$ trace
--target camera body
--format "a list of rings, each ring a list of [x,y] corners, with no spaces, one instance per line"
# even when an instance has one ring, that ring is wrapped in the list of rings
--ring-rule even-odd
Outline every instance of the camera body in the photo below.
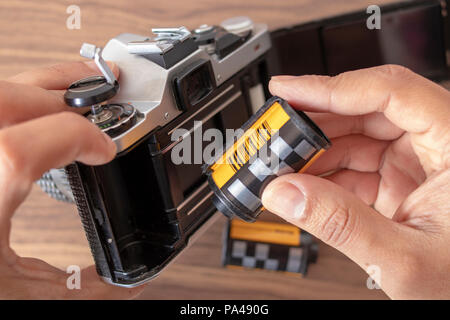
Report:
[[[86,232],[99,274],[108,282],[122,286],[136,286],[154,277],[186,247],[194,235],[213,218],[216,210],[211,200],[212,194],[202,170],[202,164],[188,164],[174,165],[171,159],[171,150],[184,139],[188,139],[193,134],[195,121],[202,121],[202,128],[237,129],[250,117],[256,107],[260,107],[266,99],[267,70],[265,56],[271,45],[266,24],[253,24],[248,18],[241,17],[225,21],[221,26],[202,26],[191,33],[184,28],[166,30],[153,30],[157,37],[153,38],[131,34],[122,34],[108,42],[102,53],[103,59],[115,62],[120,69],[120,91],[108,102],[112,105],[130,105],[136,109],[135,119],[129,127],[110,134],[117,146],[117,157],[109,163],[99,166],[89,166],[79,163],[70,164],[66,169],[66,174]],[[175,129],[186,129],[189,134],[175,141],[170,138]]]

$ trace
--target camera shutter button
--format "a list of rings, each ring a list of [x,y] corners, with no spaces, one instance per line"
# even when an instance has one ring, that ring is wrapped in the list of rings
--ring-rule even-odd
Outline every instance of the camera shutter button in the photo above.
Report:
[[[206,32],[212,31],[214,28],[214,26],[212,26],[205,24],[200,25],[196,30],[195,28],[194,32],[197,34],[202,34]]]

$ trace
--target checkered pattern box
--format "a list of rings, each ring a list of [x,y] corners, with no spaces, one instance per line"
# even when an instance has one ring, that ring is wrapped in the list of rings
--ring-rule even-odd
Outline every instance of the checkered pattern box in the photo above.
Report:
[[[230,220],[227,225],[225,232],[223,256],[223,264],[226,266],[261,269],[294,273],[306,275],[310,263],[316,262],[317,258],[317,244],[313,237],[308,233],[296,227],[282,223],[259,221],[252,223],[248,223],[238,220]]]

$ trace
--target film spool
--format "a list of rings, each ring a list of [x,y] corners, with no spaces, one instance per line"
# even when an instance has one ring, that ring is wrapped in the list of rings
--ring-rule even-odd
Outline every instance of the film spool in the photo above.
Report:
[[[294,110],[287,102],[278,97],[272,97],[242,127],[244,132],[233,145],[227,147],[225,152],[214,161],[205,171],[208,176],[208,182],[214,193],[213,202],[218,210],[230,218],[237,216],[246,221],[253,222],[262,211],[261,195],[267,184],[278,176],[295,172],[303,172],[327,149],[331,146],[331,142],[314,122],[303,112]]]

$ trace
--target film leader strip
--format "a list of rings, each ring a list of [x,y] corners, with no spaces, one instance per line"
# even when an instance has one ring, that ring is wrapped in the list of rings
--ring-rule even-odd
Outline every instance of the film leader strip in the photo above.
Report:
[[[235,219],[228,222],[224,244],[224,249],[223,264],[227,267],[232,268],[236,267],[240,268],[261,269],[306,275],[310,263],[316,263],[318,250],[317,245],[312,235],[294,226],[282,223],[259,221],[249,224],[243,221]]]
[[[306,138],[304,133],[293,123],[290,117],[279,103],[275,102],[244,134],[223,156],[220,163],[214,164],[212,176],[218,187],[230,198],[236,200],[247,209],[253,212],[261,208],[260,194],[266,185],[277,176],[305,170],[324,150],[314,144]]]

